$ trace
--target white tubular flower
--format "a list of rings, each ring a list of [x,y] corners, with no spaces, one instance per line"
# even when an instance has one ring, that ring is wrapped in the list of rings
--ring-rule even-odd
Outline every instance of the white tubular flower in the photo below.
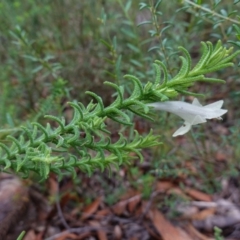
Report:
[[[221,109],[222,106],[224,101],[222,100],[206,105],[207,106],[202,106],[196,98],[195,98],[192,103],[192,104],[184,102],[178,101],[173,101],[159,102],[148,104],[147,105],[151,107],[153,107],[157,110],[161,110],[169,112],[179,116],[180,117],[185,120],[184,124],[173,134],[173,137],[187,133],[191,128],[192,125],[194,125],[206,122],[206,119],[211,119],[215,118],[220,119],[222,118],[220,117],[228,111],[224,109]]]

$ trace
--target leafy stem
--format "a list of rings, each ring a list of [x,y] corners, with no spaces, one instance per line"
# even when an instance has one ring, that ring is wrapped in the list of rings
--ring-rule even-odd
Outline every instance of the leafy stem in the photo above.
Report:
[[[136,130],[132,140],[128,140],[125,136],[119,134],[119,138],[116,142],[111,139],[111,133],[107,127],[106,123],[106,119],[110,119],[122,125],[132,125],[129,115],[130,112],[147,119],[153,120],[153,115],[149,113],[149,108],[145,103],[164,101],[175,97],[179,94],[198,95],[198,93],[189,92],[188,88],[193,85],[196,81],[203,81],[213,83],[224,82],[222,79],[210,78],[205,77],[205,74],[234,65],[230,62],[240,51],[232,53],[233,49],[226,49],[219,41],[214,48],[210,42],[202,43],[203,49],[203,53],[198,63],[192,69],[191,57],[187,50],[180,47],[185,56],[181,56],[182,65],[177,75],[171,79],[168,79],[168,72],[166,66],[161,62],[156,60],[154,66],[156,73],[155,81],[150,81],[144,86],[137,77],[130,75],[125,75],[125,78],[133,83],[133,89],[130,96],[126,97],[124,91],[124,87],[110,82],[105,82],[106,85],[113,88],[117,91],[117,96],[110,106],[105,107],[101,97],[92,92],[85,92],[94,99],[85,107],[82,103],[72,102],[68,104],[75,110],[71,120],[68,124],[65,119],[49,115],[44,116],[59,126],[55,128],[51,127],[49,122],[45,127],[36,121],[27,126],[22,127],[22,133],[16,135],[12,134],[7,137],[8,144],[0,143],[0,166],[2,166],[4,171],[10,169],[15,172],[23,173],[26,178],[31,170],[39,174],[41,178],[46,179],[51,171],[57,173],[59,177],[68,172],[76,174],[75,168],[77,168],[90,174],[94,169],[99,168],[103,170],[113,165],[117,167],[123,163],[129,163],[131,159],[137,157],[142,159],[141,149],[154,146],[161,144],[159,136],[155,136],[151,130],[146,136],[140,136]],[[162,69],[163,77],[161,74]]]

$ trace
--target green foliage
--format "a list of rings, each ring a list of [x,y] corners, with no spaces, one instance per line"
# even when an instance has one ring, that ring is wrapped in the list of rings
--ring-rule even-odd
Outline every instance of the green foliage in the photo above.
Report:
[[[25,231],[21,232],[22,233],[18,236],[17,240],[22,240],[26,232]]]
[[[52,74],[56,79],[58,74],[57,74],[59,69],[61,69],[61,65],[58,63],[50,63],[50,60],[54,58],[53,56],[49,55],[48,55],[44,57],[40,56],[40,55],[33,46],[34,42],[30,41],[29,40],[26,35],[26,32],[22,30],[19,26],[17,26],[14,32],[10,32],[14,39],[13,43],[19,47],[19,49],[28,54],[24,54],[23,57],[37,64],[35,68],[33,68],[32,73],[36,73],[44,69],[46,71],[43,75],[44,77],[48,75],[48,74]]]
[[[182,67],[176,76],[170,80],[165,66],[161,61],[156,61],[154,65],[156,72],[156,78],[154,82],[148,82],[144,87],[139,79],[131,75],[125,75],[126,79],[132,82],[133,88],[131,95],[127,97],[124,96],[124,87],[106,81],[106,85],[114,88],[117,92],[117,97],[109,106],[105,107],[102,98],[93,92],[87,91],[86,93],[95,99],[95,104],[92,100],[86,107],[81,103],[71,102],[68,104],[73,108],[74,112],[73,116],[68,124],[64,118],[50,115],[44,117],[59,125],[56,129],[48,123],[46,127],[37,122],[22,127],[22,134],[16,137],[10,135],[6,138],[9,144],[0,143],[1,151],[0,153],[1,159],[0,163],[5,171],[10,169],[14,171],[23,173],[25,178],[29,176],[29,171],[35,171],[45,180],[51,171],[56,172],[60,178],[63,174],[62,169],[75,175],[75,167],[90,174],[95,169],[99,167],[102,171],[113,164],[117,167],[123,163],[129,163],[132,157],[130,155],[132,152],[142,160],[141,149],[158,145],[159,144],[158,137],[153,135],[151,130],[147,136],[140,136],[136,130],[132,141],[128,141],[121,133],[117,142],[113,142],[110,137],[110,133],[105,123],[107,118],[122,125],[132,125],[127,112],[131,112],[139,116],[152,120],[152,118],[149,114],[149,107],[144,103],[161,101],[176,97],[180,93],[185,94],[196,95],[186,90],[196,81],[215,82],[225,82],[220,79],[207,78],[203,75],[232,65],[231,60],[239,53],[236,52],[230,55],[232,49],[227,49],[221,45],[220,40],[214,49],[211,43],[202,43],[203,47],[203,54],[199,61],[193,69],[191,69],[191,60],[190,55],[186,49],[181,48],[186,57],[181,57],[182,61]],[[161,77],[160,66],[163,70],[164,74],[163,80]]]
[[[221,236],[222,230],[220,228],[216,227],[214,227],[214,234],[215,240],[223,240],[225,239]]]

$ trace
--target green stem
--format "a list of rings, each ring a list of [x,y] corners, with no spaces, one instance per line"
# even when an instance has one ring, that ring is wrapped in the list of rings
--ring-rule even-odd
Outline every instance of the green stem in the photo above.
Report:
[[[193,2],[189,0],[182,0],[185,2],[193,6],[206,12],[210,13],[214,16],[217,16],[218,17],[226,20],[237,24],[240,25],[240,22],[234,19],[227,17],[224,16],[220,14],[216,13],[216,12],[204,7]]]

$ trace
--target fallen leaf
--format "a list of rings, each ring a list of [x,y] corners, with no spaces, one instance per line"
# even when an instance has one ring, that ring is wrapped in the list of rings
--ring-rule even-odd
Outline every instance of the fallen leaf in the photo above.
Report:
[[[43,240],[44,231],[40,231],[42,232],[39,232],[36,236],[35,240]]]
[[[165,192],[170,189],[174,187],[174,184],[172,182],[168,181],[158,181],[156,185],[156,190],[161,192]]]
[[[141,195],[139,194],[133,197],[128,200],[128,209],[130,213],[134,213],[133,212],[136,208],[139,203],[140,203],[141,199]]]
[[[108,215],[112,215],[112,211],[108,208],[103,208],[105,209],[102,209],[96,212],[95,215],[95,219],[102,219],[100,218],[104,217]]]
[[[185,188],[187,189],[184,189],[184,192],[194,199],[200,201],[204,201],[208,202],[212,201],[212,196],[209,195],[200,191],[193,189],[189,188]]]
[[[174,194],[178,195],[187,200],[189,200],[189,197],[182,191],[184,190],[182,190],[178,187],[174,187],[170,189],[166,192],[169,194]]]
[[[190,235],[191,235],[194,240],[212,240],[212,238],[209,238],[201,233],[194,227],[192,226],[194,225],[189,224],[186,229]]]
[[[96,212],[102,200],[102,198],[100,197],[98,198],[90,204],[86,206],[83,210],[81,218],[83,220],[87,219],[87,218]]]
[[[187,169],[193,174],[197,174],[198,171],[196,167],[193,163],[191,159],[190,161],[186,161],[184,165],[186,165],[183,167]]]
[[[114,234],[114,239],[117,240],[121,240],[122,238],[122,230],[119,225],[117,225],[114,227],[113,236]]]
[[[122,194],[120,199],[121,201],[130,199],[130,198],[135,196],[141,194],[140,192],[132,189],[128,189],[127,193],[126,191],[123,195]]]
[[[96,232],[97,232],[98,239],[101,240],[108,240],[107,237],[106,233],[103,229],[99,222],[95,221],[90,221],[90,223],[89,221],[90,225],[97,228]]]
[[[24,237],[23,240],[35,240],[36,239],[36,235],[34,230],[29,230]]]
[[[76,240],[84,240],[89,239],[87,238],[92,236],[92,232],[90,231],[86,232],[85,232],[78,235],[78,239]]]
[[[205,209],[197,213],[192,215],[191,218],[193,220],[203,220],[213,215],[214,215],[215,211],[216,213],[216,208],[209,208]]]
[[[186,232],[179,228],[174,226],[156,209],[150,211],[150,217],[152,221],[154,226],[161,236],[162,236],[163,240],[192,240]]]
[[[48,189],[50,196],[52,196],[54,197],[58,194],[59,190],[59,185],[57,181],[56,176],[55,174],[51,173],[47,181]]]
[[[61,236],[55,238],[55,240],[60,240],[75,239],[79,239],[77,235],[72,233],[66,232],[67,233],[62,233]]]
[[[228,159],[227,155],[222,152],[217,152],[215,156],[215,159],[218,161],[223,162],[221,161],[226,161]]]
[[[113,212],[117,215],[119,215],[123,214],[126,210],[126,209],[128,202],[125,200],[119,202],[113,206],[112,207]]]

